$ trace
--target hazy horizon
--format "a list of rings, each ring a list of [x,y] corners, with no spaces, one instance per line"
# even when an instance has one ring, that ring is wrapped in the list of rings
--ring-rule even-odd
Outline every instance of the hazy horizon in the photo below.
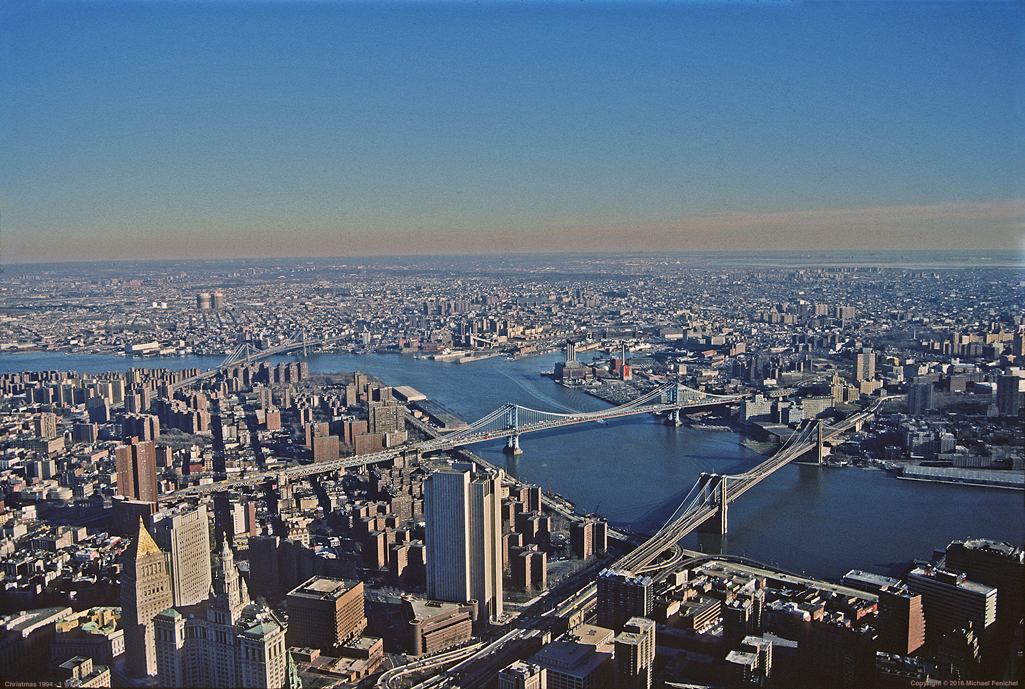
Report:
[[[722,250],[1025,250],[1025,59],[1025,6],[1018,2],[508,2],[149,2],[121,0],[47,3],[13,0],[0,9],[4,98],[0,108],[0,260],[4,265],[71,261]]]
[[[614,272],[615,267],[672,266],[710,270],[759,270],[769,268],[797,269],[882,268],[913,270],[988,269],[1025,269],[1025,250],[908,250],[892,251],[843,249],[839,250],[757,250],[586,252],[459,254],[425,254],[306,257],[302,256],[211,258],[125,259],[113,260],[75,260],[10,264],[0,263],[0,274],[29,271],[38,276],[55,272],[74,277],[80,272],[91,277],[124,277],[124,271],[157,271],[170,269],[199,273],[248,268],[303,269],[311,267],[322,271],[368,269],[381,271],[430,270],[517,272],[579,273],[598,268],[605,273]]]

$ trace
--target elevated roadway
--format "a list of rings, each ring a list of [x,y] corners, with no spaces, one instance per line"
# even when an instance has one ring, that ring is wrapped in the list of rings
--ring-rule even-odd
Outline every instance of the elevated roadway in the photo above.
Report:
[[[518,450],[518,439],[521,434],[555,429],[560,427],[632,415],[675,411],[738,402],[743,396],[715,396],[670,383],[624,405],[594,412],[563,414],[534,410],[516,405],[505,405],[463,429],[415,443],[408,443],[382,451],[311,464],[290,467],[279,470],[226,479],[218,482],[189,487],[167,494],[161,498],[173,499],[258,484],[270,481],[291,479],[374,464],[390,460],[406,452],[424,453],[449,450],[459,447],[503,437],[509,438]]]
[[[726,521],[726,506],[786,464],[813,449],[820,440],[818,436],[821,429],[821,442],[833,439],[861,425],[868,418],[875,414],[883,402],[879,400],[865,410],[831,426],[825,427],[810,423],[770,458],[744,474],[733,476],[702,475],[684,501],[677,515],[646,541],[615,564],[613,568],[635,572],[645,571],[660,554],[671,547],[693,530],[715,518],[720,518],[720,531],[725,533]]]
[[[185,388],[207,379],[213,378],[224,371],[240,365],[247,365],[275,355],[298,349],[315,349],[348,338],[348,335],[309,341],[305,339],[297,340],[293,337],[283,343],[261,350],[253,348],[247,343],[240,345],[220,364],[214,368],[176,383],[171,386],[172,391]]]
[[[730,489],[718,493],[705,489],[714,484],[705,476],[691,490],[699,495],[688,504],[685,500],[677,516],[630,553],[616,561],[610,568],[648,574],[660,579],[672,569],[691,564],[716,560],[731,562],[730,566],[753,574],[799,585],[820,586],[824,583],[791,573],[767,568],[760,563],[738,556],[702,554],[680,548],[677,542],[700,525],[716,517],[721,508],[718,500],[724,497],[724,504],[735,499],[787,463],[811,450],[816,443],[835,438],[861,425],[868,418],[877,412],[882,403],[881,399],[864,411],[825,429],[810,423],[805,429],[771,457],[753,469],[738,476],[721,478],[735,481]],[[549,608],[542,614],[517,618],[514,627],[497,641],[481,648],[432,682],[431,687],[487,687],[499,670],[520,652],[531,649],[539,629],[548,628],[555,618],[566,618],[593,610],[597,601],[597,585],[593,580],[568,594],[552,591],[541,598],[541,606]],[[833,585],[830,590],[870,598],[868,594]],[[668,551],[671,556],[660,562],[654,561]]]

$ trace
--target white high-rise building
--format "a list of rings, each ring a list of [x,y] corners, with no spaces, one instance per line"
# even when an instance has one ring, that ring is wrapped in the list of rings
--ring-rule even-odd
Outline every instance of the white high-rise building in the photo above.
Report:
[[[194,508],[177,508],[156,513],[153,518],[154,529],[154,539],[166,554],[171,581],[174,606],[185,606],[197,604],[208,597],[212,582],[208,511],[204,504]]]
[[[428,596],[438,600],[457,602],[476,601],[479,621],[494,619],[502,615],[503,571],[501,505],[503,472],[475,472],[472,464],[457,463],[437,470],[427,478],[424,489],[427,561],[426,566]]]
[[[914,594],[921,594],[925,621],[926,641],[938,640],[944,633],[960,628],[973,627],[978,635],[995,622],[998,589],[965,579],[965,574],[929,567],[918,567],[908,575],[908,589]]]

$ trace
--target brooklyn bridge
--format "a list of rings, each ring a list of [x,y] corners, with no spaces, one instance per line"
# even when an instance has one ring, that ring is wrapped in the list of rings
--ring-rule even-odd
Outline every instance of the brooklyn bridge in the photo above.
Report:
[[[676,382],[669,382],[625,404],[593,412],[558,413],[533,409],[515,404],[506,404],[462,429],[372,453],[295,466],[277,471],[256,473],[178,490],[163,497],[170,500],[194,495],[293,479],[389,461],[403,455],[440,453],[473,444],[506,438],[505,451],[512,454],[520,453],[520,440],[523,435],[639,414],[661,414],[669,424],[679,423],[680,415],[691,410],[736,403],[744,398],[740,395],[716,395],[684,386]],[[702,474],[673,516],[665,525],[616,564],[617,569],[639,571],[648,568],[660,555],[693,530],[700,527],[726,534],[728,505],[787,463],[818,448],[817,459],[821,461],[823,444],[859,426],[881,406],[881,399],[861,412],[826,426],[825,421],[808,422],[768,459],[743,474],[733,475]],[[281,347],[297,346],[291,342]]]
[[[465,427],[448,433],[430,431],[433,437],[373,453],[296,466],[277,471],[256,473],[182,489],[162,496],[170,500],[207,493],[288,480],[385,462],[410,453],[420,456],[433,453],[441,453],[473,444],[506,438],[505,452],[519,455],[521,436],[577,424],[584,424],[639,414],[663,414],[668,424],[678,424],[682,414],[691,410],[741,402],[742,395],[715,395],[673,382],[669,382],[625,404],[593,412],[554,413],[513,404],[506,404]],[[728,527],[728,505],[786,464],[818,447],[817,461],[821,462],[824,443],[860,426],[864,421],[876,413],[882,403],[880,399],[859,413],[828,425],[824,421],[808,422],[773,455],[749,471],[736,475],[702,474],[669,521],[630,552],[614,565],[615,569],[638,572],[650,570],[659,557],[697,527],[725,534]],[[308,341],[303,331],[276,345],[259,351],[248,344],[239,345],[218,367],[178,383],[175,388],[189,386],[236,366],[249,364],[261,359],[299,349],[306,351],[333,343],[333,339]]]

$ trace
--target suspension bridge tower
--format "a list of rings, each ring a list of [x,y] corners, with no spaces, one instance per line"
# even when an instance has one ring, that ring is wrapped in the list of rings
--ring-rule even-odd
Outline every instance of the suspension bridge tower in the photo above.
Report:
[[[699,480],[700,490],[705,504],[715,504],[717,512],[696,528],[699,532],[718,534],[722,535],[727,533],[728,525],[727,510],[728,506],[727,487],[727,476],[715,474],[701,473]]]
[[[519,444],[519,426],[518,407],[511,404],[507,416],[507,428],[512,431],[508,437],[508,441],[503,451],[505,454],[516,455],[523,454]]]
[[[669,387],[666,392],[667,400],[667,404],[675,406],[669,413],[664,423],[670,426],[681,426],[680,407],[679,381],[676,384]]]
[[[825,455],[824,447],[823,428],[823,420],[819,419],[817,423],[817,438],[816,449],[817,462],[820,466],[823,464]]]

